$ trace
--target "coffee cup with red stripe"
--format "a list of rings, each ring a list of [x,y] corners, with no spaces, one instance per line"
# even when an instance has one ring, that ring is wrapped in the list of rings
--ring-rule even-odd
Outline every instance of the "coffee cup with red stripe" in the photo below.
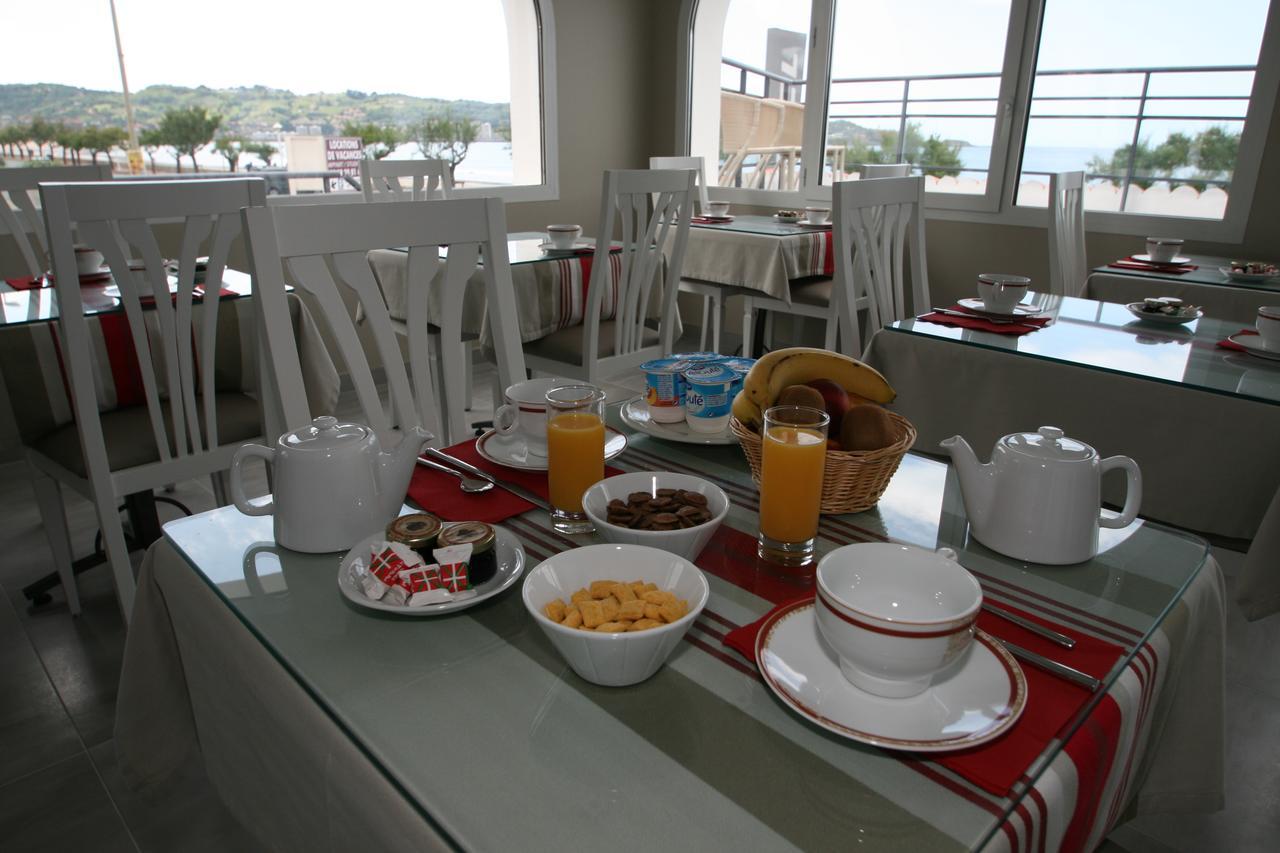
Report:
[[[1256,328],[1260,336],[1263,347],[1270,352],[1280,352],[1280,305],[1259,307],[1256,322]]]
[[[494,429],[499,433],[522,441],[531,456],[547,457],[546,430],[546,393],[552,389],[574,384],[573,380],[558,378],[540,378],[515,383],[504,391],[504,404],[494,412]]]
[[[955,552],[944,548],[936,552],[896,543],[860,543],[831,550],[818,564],[815,610],[819,632],[838,658],[842,673],[853,685],[869,693],[888,698],[904,698],[917,695],[960,660],[972,642],[983,595],[977,580],[957,562]]]
[[[1025,276],[990,273],[983,273],[978,276],[978,294],[986,310],[995,313],[1012,313],[1016,305],[1027,295],[1031,279]]]

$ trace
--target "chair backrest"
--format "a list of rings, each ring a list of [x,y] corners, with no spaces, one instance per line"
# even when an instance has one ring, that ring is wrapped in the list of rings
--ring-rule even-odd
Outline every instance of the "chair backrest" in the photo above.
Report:
[[[413,160],[387,160],[365,159],[360,161],[362,193],[365,201],[418,201],[450,198],[453,186],[452,179],[447,162],[437,159]],[[402,182],[401,178],[411,178],[411,185],[407,189]]]
[[[805,111],[804,104],[788,101],[775,101],[780,107],[782,111],[782,121],[776,145],[797,149],[802,148]]]
[[[250,256],[263,314],[267,355],[273,368],[283,416],[288,427],[304,426],[313,415],[301,393],[300,370],[284,297],[286,272],[298,288],[310,294],[345,366],[368,424],[381,436],[398,427],[423,426],[440,440],[442,433],[428,359],[428,314],[433,288],[439,288],[439,327],[445,398],[458,435],[465,430],[464,350],[461,327],[463,296],[481,258],[487,303],[487,319],[492,328],[502,388],[525,377],[506,242],[505,216],[502,201],[496,197],[352,206],[316,205],[247,209],[244,214]],[[371,249],[407,248],[407,295],[408,371],[385,301],[367,257]],[[338,287],[354,292],[386,379],[389,401],[385,406],[374,380],[373,366],[360,341],[353,318]],[[439,247],[448,245],[447,260],[439,261]]]
[[[672,352],[677,294],[688,232],[695,173],[687,170],[610,170],[605,172],[597,240],[584,313],[583,365],[590,364],[598,360],[600,311],[605,289],[612,286],[609,256],[615,225],[620,225],[622,247],[620,259],[621,271],[618,277],[613,358],[638,357],[655,348],[644,346],[647,310],[655,285],[663,285],[659,333],[661,354]],[[662,282],[664,251],[666,258],[666,276]]]
[[[74,246],[73,228],[82,242],[103,253],[119,291],[152,434],[161,464],[192,459],[219,449],[215,363],[221,279],[229,251],[241,228],[241,208],[265,205],[265,185],[261,179],[216,179],[164,182],[45,183],[39,187],[50,242],[56,291],[61,306],[80,306],[81,298]],[[62,310],[59,321],[63,358],[71,384],[73,408],[90,479],[99,483],[109,472],[99,412],[100,373],[115,370],[94,357],[88,322],[80,310]],[[176,291],[169,300],[169,276],[156,233],[159,227],[168,232],[176,219],[181,221]],[[207,256],[203,298],[196,297],[197,257]],[[149,282],[151,297],[139,293],[142,282]],[[130,258],[142,261],[142,269],[130,270]],[[152,303],[155,309],[144,312],[144,301]],[[195,301],[202,305],[198,314],[192,310]]]
[[[719,172],[718,182],[721,186],[732,185],[747,147],[752,144],[760,117],[762,99],[732,92],[721,92],[720,111],[720,150],[724,159]]]
[[[706,181],[705,158],[701,156],[655,156],[649,158],[649,168],[670,170],[691,169],[695,170],[696,186],[700,208],[700,212],[704,212],[709,202],[709,196]],[[658,202],[655,196],[654,203]]]
[[[0,169],[0,223],[13,237],[26,265],[26,275],[38,276],[50,269],[46,229],[40,212],[36,207],[32,196],[42,182],[86,182],[111,180],[112,173],[110,164],[101,165],[13,168]]]
[[[1050,268],[1050,294],[1077,296],[1082,293],[1089,273],[1086,254],[1083,192],[1084,188],[1084,171],[1054,173],[1050,178],[1048,212],[1048,229]]]
[[[844,181],[833,184],[833,248],[835,259],[836,295],[841,300],[865,292],[868,297],[868,335],[887,324],[929,307],[929,298],[924,237],[924,177],[906,177],[869,181]],[[855,321],[847,334],[848,349],[856,356],[861,346]],[[912,309],[907,308],[905,281],[908,259],[912,278]]]
[[[860,167],[862,179],[873,179],[909,177],[911,168],[911,163],[897,163],[893,164],[864,164]]]

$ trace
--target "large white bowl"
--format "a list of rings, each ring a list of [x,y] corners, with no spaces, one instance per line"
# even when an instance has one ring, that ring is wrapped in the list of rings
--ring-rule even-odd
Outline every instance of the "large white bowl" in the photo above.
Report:
[[[610,542],[659,548],[692,560],[696,559],[727,514],[729,503],[727,496],[719,487],[699,477],[669,472],[632,472],[607,478],[594,484],[583,495],[584,510],[601,536]],[[642,491],[654,495],[659,488],[681,489],[702,494],[707,498],[707,507],[712,516],[710,520],[698,526],[667,531],[634,530],[607,522],[607,506],[610,500],[619,499],[625,502],[629,494]]]
[[[820,632],[839,657],[842,672],[853,685],[881,697],[902,698],[918,694],[928,687],[934,676],[958,660],[971,644],[983,591],[974,577],[957,562],[950,548],[939,552],[893,543],[862,543],[838,548],[824,556],[817,567],[816,617]]]
[[[549,557],[528,574],[521,595],[527,609],[561,655],[579,676],[601,686],[622,686],[638,683],[652,676],[661,667],[707,603],[710,588],[701,571],[685,559],[662,550],[622,544],[584,546]],[[688,614],[675,622],[645,631],[614,633],[599,633],[566,628],[547,618],[542,609],[555,598],[568,602],[574,592],[597,580],[637,581],[652,582],[663,591],[670,591],[690,604]]]

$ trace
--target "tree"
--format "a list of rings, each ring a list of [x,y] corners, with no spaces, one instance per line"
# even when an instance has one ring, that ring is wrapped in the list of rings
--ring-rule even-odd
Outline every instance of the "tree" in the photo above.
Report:
[[[364,147],[365,158],[380,160],[386,157],[403,141],[401,133],[396,127],[388,125],[379,126],[371,122],[362,123],[348,122],[343,125],[341,132],[343,136],[360,138]]]
[[[159,128],[147,128],[139,132],[139,145],[146,154],[150,163],[151,173],[157,173],[155,157],[159,148],[168,144]]]
[[[159,128],[165,139],[165,144],[174,149],[178,163],[178,171],[181,171],[181,156],[185,154],[190,157],[194,171],[199,172],[195,152],[212,141],[223,120],[221,115],[210,115],[204,107],[191,107],[183,109],[172,109],[165,112]]]
[[[255,155],[263,161],[264,165],[270,166],[274,157],[278,153],[275,147],[266,142],[246,143],[242,148],[243,152]]]
[[[29,139],[37,144],[37,153],[43,158],[44,152],[43,146],[47,143],[49,147],[48,159],[52,160],[57,128],[51,123],[37,115],[33,119],[28,129]]]
[[[906,135],[900,161],[898,151],[898,130],[873,131],[879,135],[878,145],[870,145],[865,135],[856,136],[846,147],[846,170],[852,172],[860,165],[905,162],[920,166],[923,173],[936,177],[959,174],[962,169],[962,161],[959,155],[960,144],[946,141],[936,134],[925,137],[918,123],[908,122],[906,126]]]
[[[954,176],[960,174],[962,162],[958,152],[960,148],[959,144],[945,141],[939,136],[935,134],[929,136],[921,145],[916,159],[907,161],[920,165],[924,174],[940,178],[950,175]]]
[[[1240,141],[1240,133],[1231,133],[1221,126],[1213,126],[1200,133],[1196,139],[1195,164],[1197,168],[1205,177],[1214,178],[1230,174],[1234,169],[1237,158]]]
[[[92,127],[84,129],[82,137],[82,145],[91,151],[93,164],[97,165],[97,156],[101,153],[107,155],[109,163],[110,151],[114,148],[123,146],[127,136],[125,129],[117,126],[108,126],[104,127]]]
[[[238,161],[244,149],[244,141],[241,137],[230,135],[224,135],[217,138],[214,145],[215,151],[223,157],[228,163],[228,171],[233,172],[237,171]]]
[[[1183,183],[1203,190],[1206,180],[1220,180],[1230,175],[1234,167],[1239,147],[1239,134],[1234,134],[1219,126],[1213,126],[1199,133],[1193,138],[1181,132],[1172,133],[1162,142],[1154,147],[1145,140],[1139,140],[1136,146],[1126,145],[1116,149],[1109,158],[1096,156],[1090,159],[1085,169],[1090,173],[1122,179],[1129,171],[1132,159],[1132,183],[1144,189],[1148,188],[1157,180],[1167,180],[1172,187]],[[1183,171],[1192,165],[1196,172],[1189,176]]]
[[[86,143],[86,132],[60,122],[53,126],[53,132],[54,140],[61,150],[63,164],[69,162],[78,165],[80,161],[80,149],[89,147]]]
[[[475,141],[477,134],[476,126],[468,119],[454,119],[451,113],[447,112],[441,115],[429,117],[410,129],[410,135],[428,159],[442,159],[448,164],[451,180],[457,167],[465,158],[470,144]]]

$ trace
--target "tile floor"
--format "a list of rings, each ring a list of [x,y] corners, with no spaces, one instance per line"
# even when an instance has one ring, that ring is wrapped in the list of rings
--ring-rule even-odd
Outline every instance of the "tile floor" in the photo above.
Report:
[[[20,587],[51,568],[51,559],[24,470],[20,464],[0,468],[0,546],[6,556],[0,563],[0,792],[0,849],[9,853],[36,851],[232,851],[248,853],[262,849],[225,809],[205,778],[183,779],[160,795],[140,796],[124,788],[116,768],[112,736],[116,683],[123,653],[124,632],[108,573],[98,568],[79,578],[84,613],[71,619],[58,592],[52,604],[30,612]],[[1280,641],[1280,616],[1247,624],[1232,606],[1228,624],[1227,808],[1214,815],[1179,814],[1138,819],[1118,829],[1103,849],[1145,853],[1217,850],[1246,851],[1274,849],[1280,834],[1280,669],[1273,664]],[[91,505],[76,498],[68,505],[77,555],[89,551],[94,532]],[[179,485],[173,495],[197,512],[214,506],[208,485],[189,481]],[[1240,555],[1225,551],[1218,555],[1228,573],[1228,588]],[[476,395],[474,419],[486,417],[490,406],[487,391]],[[611,398],[628,392],[624,386],[612,386]]]

